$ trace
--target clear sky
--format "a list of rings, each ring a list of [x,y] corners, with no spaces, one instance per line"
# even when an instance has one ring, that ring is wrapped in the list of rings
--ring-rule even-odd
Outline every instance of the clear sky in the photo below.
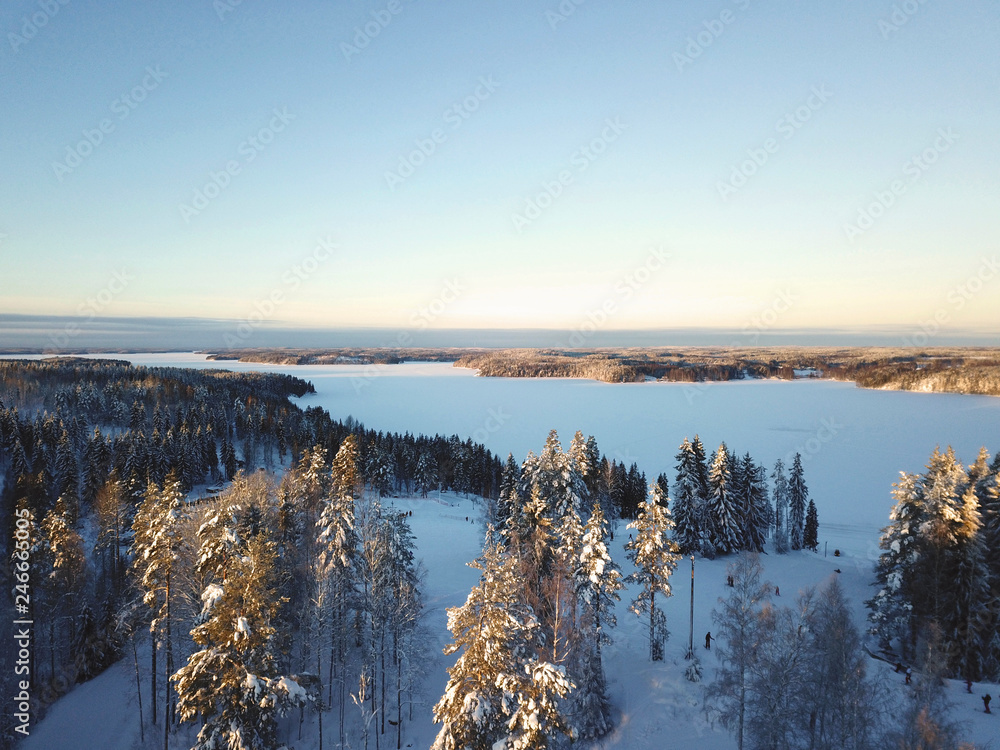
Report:
[[[250,318],[296,326],[477,327],[637,329],[697,326],[791,328],[887,326],[918,330],[936,318],[945,329],[992,329],[1000,318],[1000,9],[994,0],[872,0],[824,3],[729,0],[708,2],[365,0],[271,2],[190,0],[168,3],[12,0],[0,9],[0,175],[0,314]]]

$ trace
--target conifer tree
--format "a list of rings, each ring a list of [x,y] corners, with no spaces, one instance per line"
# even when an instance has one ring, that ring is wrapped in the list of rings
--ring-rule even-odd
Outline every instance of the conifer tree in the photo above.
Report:
[[[65,499],[60,496],[53,507],[44,517],[41,526],[43,548],[41,569],[46,572],[42,587],[42,598],[44,603],[50,644],[50,674],[54,677],[57,664],[57,654],[61,653],[60,643],[68,639],[60,638],[57,625],[72,620],[79,611],[79,592],[83,587],[87,572],[86,556],[81,535],[73,528]]]
[[[584,530],[578,513],[574,505],[570,505],[558,521],[554,542],[556,546],[551,573],[543,589],[545,605],[538,610],[549,646],[548,660],[557,665],[564,664],[575,650],[580,635],[578,625],[578,600],[575,588],[577,567],[582,553]]]
[[[172,471],[161,490],[151,483],[133,521],[133,569],[136,580],[143,593],[143,600],[152,613],[150,631],[165,653],[165,670],[168,677],[173,672],[173,632],[174,616],[172,612],[178,593],[176,574],[180,566],[179,561],[187,545],[181,526],[187,516],[182,502],[183,496],[177,476]],[[156,654],[158,647],[154,646],[152,653],[153,666],[151,673],[153,700],[153,722],[156,723]],[[172,705],[168,684],[165,688],[165,730],[169,730]]]
[[[568,678],[564,667],[541,661],[533,660],[523,667],[528,678],[514,674],[503,674],[500,683],[505,691],[516,699],[516,708],[507,723],[507,736],[492,746],[495,750],[544,750],[551,747],[557,732],[570,737],[574,733],[560,710],[560,700],[568,695],[575,686]]]
[[[126,503],[126,494],[116,470],[112,470],[107,479],[96,494],[94,503],[99,529],[94,551],[100,552],[107,568],[112,594],[118,595],[124,579],[124,563],[121,552],[121,546],[124,536],[127,512]]]
[[[320,581],[326,592],[331,642],[329,673],[329,698],[332,704],[334,684],[338,684],[338,725],[342,738],[346,713],[346,672],[349,634],[348,615],[357,586],[357,560],[358,539],[355,527],[355,502],[361,483],[358,467],[359,456],[356,436],[352,434],[344,439],[332,463],[328,493],[321,501],[319,517],[317,521],[318,568]]]
[[[437,465],[435,460],[431,454],[427,452],[420,453],[417,464],[415,479],[417,487],[422,497],[426,498],[429,491],[433,490],[437,485],[438,480],[437,473]]]
[[[491,748],[506,734],[508,722],[513,712],[514,691],[521,680],[532,657],[539,625],[534,613],[525,601],[519,567],[514,556],[504,556],[500,547],[488,544],[480,558],[468,565],[481,572],[480,579],[462,606],[448,609],[448,627],[454,639],[445,649],[446,654],[460,653],[456,662],[448,671],[449,677],[445,693],[433,709],[435,722],[442,725],[431,750],[463,750],[467,748]]]
[[[624,587],[620,571],[609,554],[606,544],[607,528],[599,500],[595,500],[583,537],[579,563],[576,573],[576,591],[585,612],[582,622],[587,631],[582,637],[578,662],[577,688],[572,695],[572,707],[573,724],[580,739],[593,739],[602,736],[612,729],[611,713],[601,655],[601,646],[612,642],[606,630],[615,626],[614,602],[620,601],[619,591]]]
[[[898,639],[905,657],[911,652],[915,632],[912,626],[912,589],[914,585],[913,575],[919,554],[919,527],[923,514],[922,490],[917,476],[904,473],[899,482],[894,485],[893,494],[896,502],[890,513],[890,524],[882,530],[879,546],[882,551],[876,564],[876,594],[865,604],[869,609],[870,632],[877,637],[883,649],[889,650]]]
[[[743,504],[746,509],[744,548],[754,552],[763,552],[769,525],[769,505],[766,480],[766,472],[763,466],[757,466],[748,453],[743,460],[744,490],[746,494],[746,498]]]
[[[517,489],[521,476],[520,470],[512,454],[509,453],[503,471],[501,479],[497,509],[496,527],[502,535],[506,535],[515,517],[519,512],[520,501]]]
[[[816,551],[818,547],[818,516],[816,507],[814,502],[811,498],[808,502],[804,526],[803,541],[803,548],[813,551]]]
[[[744,550],[749,548],[749,524],[751,499],[750,494],[750,475],[753,469],[752,457],[747,453],[743,458],[735,455],[730,457],[730,472],[729,493],[731,500],[730,505],[737,536],[737,544],[732,551]]]
[[[276,719],[287,708],[305,703],[305,693],[293,678],[280,675],[277,665],[276,633],[273,623],[283,602],[276,594],[276,547],[266,534],[261,534],[246,542],[230,561],[224,579],[207,587],[203,596],[202,622],[191,633],[200,648],[171,679],[177,684],[179,720],[191,721],[200,716],[203,723],[194,750],[214,750],[219,747],[238,748],[242,750],[270,750],[276,746]]]
[[[672,595],[670,579],[680,557],[675,542],[669,537],[674,524],[668,511],[651,497],[640,505],[638,518],[627,527],[636,530],[636,537],[625,545],[629,558],[638,569],[626,579],[641,586],[640,592],[630,605],[630,611],[641,617],[648,614],[649,624],[650,656],[652,661],[662,661],[664,643],[667,637],[666,620],[662,610],[657,608],[656,595],[660,592],[665,598]]]
[[[700,549],[702,533],[701,522],[704,516],[707,499],[707,488],[702,482],[705,467],[700,464],[694,445],[685,437],[676,456],[676,475],[673,490],[673,506],[672,513],[675,523],[675,538],[682,554],[689,554]]]
[[[522,466],[519,492],[524,497],[529,497],[535,487],[546,504],[551,518],[561,518],[569,506],[579,509],[582,497],[586,491],[583,478],[568,455],[562,451],[557,432],[553,429],[549,434],[542,452],[537,456],[530,452]]]
[[[807,486],[804,480],[804,473],[800,454],[796,452],[790,473],[788,491],[789,508],[788,521],[790,544],[791,550],[802,550],[804,543],[804,531],[806,507],[809,499]]]
[[[709,474],[708,514],[710,521],[710,541],[714,550],[721,554],[726,554],[740,549],[740,532],[731,485],[732,477],[732,465],[726,444],[722,443],[712,458]]]
[[[994,616],[991,605],[996,606],[990,591],[990,577],[981,525],[978,496],[974,485],[970,485],[964,494],[957,542],[952,553],[954,573],[949,598],[951,603],[946,610],[941,625],[947,662],[951,673],[968,680],[979,681],[988,675]]]

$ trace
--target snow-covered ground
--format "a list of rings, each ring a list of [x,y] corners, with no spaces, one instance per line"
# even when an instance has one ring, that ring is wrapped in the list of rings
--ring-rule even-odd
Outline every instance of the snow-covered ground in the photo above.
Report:
[[[201,355],[128,355],[135,364],[281,371],[312,381],[318,392],[299,400],[301,406],[323,406],[337,419],[350,415],[375,429],[470,436],[504,457],[510,450],[520,462],[529,450],[540,451],[549,429],[558,429],[565,447],[576,429],[595,436],[603,452],[620,461],[636,461],[651,481],[661,471],[673,478],[674,456],[683,437],[700,433],[709,450],[724,439],[735,452],[748,452],[768,466],[796,451],[803,453],[806,478],[820,513],[820,552],[764,557],[767,578],[781,588],[781,600],[791,601],[799,589],[838,574],[862,628],[879,528],[887,522],[891,485],[901,470],[920,471],[936,444],[952,444],[964,462],[972,462],[980,446],[1000,451],[1000,398],[860,390],[850,384],[825,381],[760,381],[694,385],[655,383],[612,385],[583,380],[486,379],[446,364],[410,364],[398,366],[276,366],[206,362]],[[674,596],[666,605],[670,637],[665,663],[650,664],[643,625],[626,611],[627,591],[618,610],[619,626],[605,658],[612,698],[621,713],[616,731],[595,747],[635,750],[696,747],[707,750],[736,747],[733,739],[702,712],[702,687],[685,681],[683,653],[687,647],[690,563],[684,560],[674,579]],[[413,511],[412,524],[427,573],[425,592],[432,650],[424,704],[409,734],[411,748],[426,748],[435,734],[429,708],[443,691],[448,662],[439,649],[448,641],[444,608],[461,604],[477,577],[465,564],[479,554],[482,540],[481,512],[475,501],[447,494],[439,498],[395,500],[396,504]],[[78,686],[56,704],[22,747],[38,750],[75,747],[126,750],[138,747],[134,676],[129,658],[88,684]],[[717,598],[725,595],[725,561],[696,561],[695,644],[710,680],[715,659],[702,648]],[[963,684],[950,684],[957,719],[968,722],[968,738],[984,743],[1000,734],[1000,719],[982,713],[981,693],[998,694],[998,686],[977,685],[969,696]],[[318,748],[313,724],[306,724],[300,741],[296,724],[282,739],[299,750]],[[872,670],[887,670],[889,683],[903,696],[902,676],[873,659]],[[621,526],[611,549],[627,573],[622,545],[629,533]],[[162,747],[162,735],[157,742],[147,732],[147,746]],[[170,746],[188,747],[179,737]]]

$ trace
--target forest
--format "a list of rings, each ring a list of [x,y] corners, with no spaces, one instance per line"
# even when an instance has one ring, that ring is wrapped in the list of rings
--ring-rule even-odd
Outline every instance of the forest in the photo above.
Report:
[[[231,567],[208,565],[209,547],[223,542],[203,535],[212,527],[237,546],[222,557],[256,555],[281,562],[272,578],[258,582],[280,602],[282,589],[320,565],[319,541],[300,537],[314,533],[332,496],[365,498],[356,545],[359,558],[385,546],[386,534],[405,547],[409,534],[399,514],[381,510],[379,499],[392,495],[425,496],[433,489],[497,499],[504,465],[480,444],[452,437],[381,433],[351,420],[335,421],[321,408],[302,410],[290,399],[311,392],[311,384],[285,375],[134,367],[125,361],[66,359],[0,361],[0,522],[5,530],[0,552],[10,563],[0,569],[13,608],[20,584],[30,616],[47,624],[36,632],[30,676],[35,718],[77,682],[86,681],[129,652],[137,659],[137,642],[149,631],[157,644],[150,652],[145,723],[170,725],[191,714],[167,685],[199,638],[214,642],[219,636],[203,629],[192,641],[187,635],[211,610],[202,610],[205,587],[219,586]],[[301,587],[288,594],[288,602],[265,617],[282,619],[288,629],[273,634],[283,645],[280,666],[319,675],[308,654],[292,659],[290,643],[309,643],[306,601],[319,595]],[[616,515],[632,513],[645,493],[645,477],[635,468],[602,458],[601,464],[613,492]],[[354,602],[350,617],[358,634],[364,614],[370,629],[382,616]],[[349,442],[352,480],[334,480],[332,473]],[[382,661],[365,675],[374,682],[385,674]],[[381,648],[390,641],[397,659],[401,646],[377,630]],[[4,664],[13,664],[12,643],[0,649]],[[326,701],[350,702],[345,689],[338,696],[328,691]],[[3,716],[3,735],[12,738],[11,716]],[[407,586],[415,586],[415,568],[406,568]],[[357,583],[367,593],[381,589],[369,581]],[[137,562],[155,559],[159,567],[140,567]],[[301,560],[303,548],[316,559]],[[261,593],[240,593],[245,600]]]
[[[896,502],[880,542],[881,553],[876,566],[876,593],[868,602],[872,632],[884,650],[909,661],[932,636],[941,642],[941,669],[946,675],[962,680],[1000,682],[1000,452],[991,460],[985,447],[970,466],[962,465],[951,448],[934,451],[923,475],[904,474],[892,491]]]
[[[482,555],[469,564],[481,574],[464,605],[448,609],[449,653],[458,656],[432,714],[439,728],[434,748],[544,748],[603,737],[616,721],[603,667],[603,649],[613,642],[617,604],[628,585],[627,612],[643,622],[650,662],[662,662],[669,631],[663,607],[683,555],[730,558],[730,592],[714,611],[718,668],[705,689],[705,707],[744,745],[773,748],[960,747],[941,690],[942,678],[997,679],[999,460],[984,452],[967,468],[950,451],[933,453],[926,475],[905,475],[894,491],[897,503],[882,539],[870,626],[885,659],[906,661],[919,669],[915,689],[903,715],[892,715],[837,583],[802,591],[791,606],[777,607],[756,555],[817,550],[819,519],[799,455],[770,469],[722,443],[709,454],[697,435],[680,443],[673,470],[648,483],[644,473],[603,456],[595,439],[576,432],[566,450],[552,430],[539,453],[503,461],[469,439],[378,432],[293,403],[312,386],[285,375],[136,367],[114,360],[0,361],[0,461],[7,609],[23,601],[36,628],[31,646],[33,713],[38,718],[66,691],[124,658],[134,671],[141,731],[166,747],[183,736],[199,750],[218,747],[273,748],[296,737],[308,722],[332,747],[348,742],[401,747],[421,689],[427,656],[421,569],[407,512],[396,507],[392,496],[424,497],[443,490],[480,498],[486,527]],[[629,574],[620,569],[609,551],[619,519],[627,523]],[[689,650],[683,675],[693,683],[707,679],[699,654]],[[0,651],[9,681],[16,654],[8,643]],[[16,738],[14,718],[3,717],[3,737]]]

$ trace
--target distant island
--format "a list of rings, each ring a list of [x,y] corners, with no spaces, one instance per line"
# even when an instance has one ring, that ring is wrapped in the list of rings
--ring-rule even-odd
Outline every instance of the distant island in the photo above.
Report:
[[[591,379],[611,383],[627,383],[654,380],[691,383],[757,379],[777,379],[822,378],[854,382],[862,388],[1000,396],[1000,347],[944,347],[919,350],[887,347],[788,347],[694,347],[551,349],[417,348],[264,349],[239,349],[208,352],[208,359],[284,365],[339,364],[397,364],[409,361],[453,362],[456,367],[475,369],[482,377],[567,377]]]

